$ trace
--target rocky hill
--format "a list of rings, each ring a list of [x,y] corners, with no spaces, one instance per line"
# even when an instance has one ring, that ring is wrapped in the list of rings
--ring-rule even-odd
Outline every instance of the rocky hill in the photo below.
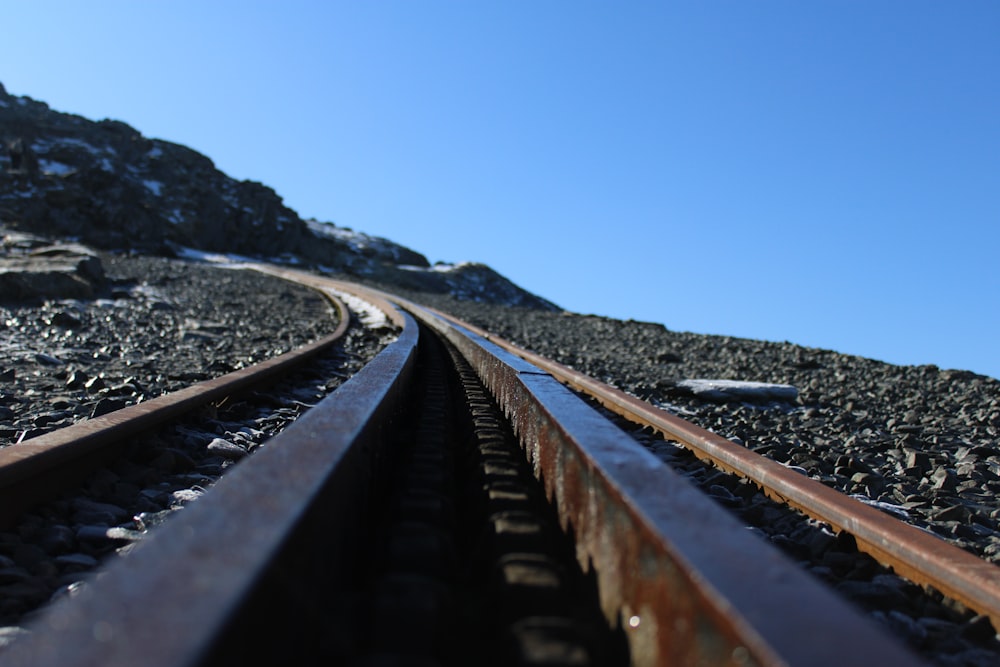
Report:
[[[393,242],[313,220],[303,220],[269,187],[253,181],[236,181],[217,169],[209,158],[182,145],[145,137],[124,122],[107,119],[95,122],[76,115],[54,111],[43,102],[9,94],[0,83],[0,226],[42,236],[73,240],[104,249],[121,249],[170,256],[185,248],[303,264],[332,273],[342,273],[427,292],[448,293],[462,298],[551,310],[556,306],[526,291],[482,264],[431,265],[423,255]]]

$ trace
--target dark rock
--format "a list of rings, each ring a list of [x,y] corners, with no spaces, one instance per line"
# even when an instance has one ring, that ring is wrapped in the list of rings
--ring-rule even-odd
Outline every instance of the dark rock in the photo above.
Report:
[[[914,619],[898,611],[890,611],[886,614],[889,625],[912,645],[918,646],[927,639],[927,630]]]
[[[58,365],[64,365],[64,362],[60,359],[54,356],[48,354],[42,353],[36,353],[34,356],[35,360],[41,364],[57,366]]]
[[[97,566],[98,560],[90,555],[82,553],[71,553],[58,556],[54,559],[57,565],[61,566],[64,570],[72,572],[86,571],[92,569]]]
[[[73,500],[72,507],[75,521],[79,523],[111,525],[121,522],[129,517],[129,512],[121,507],[110,503],[93,501],[79,497]]]
[[[63,553],[68,552],[75,547],[75,534],[73,530],[67,526],[57,524],[48,527],[39,538],[39,545],[50,553]]]
[[[248,453],[246,449],[236,444],[221,438],[215,438],[207,445],[207,449],[231,460],[238,460],[244,458]]]
[[[923,474],[931,467],[931,460],[928,454],[923,452],[911,450],[907,452],[906,464],[907,468],[911,468]]]
[[[97,417],[122,409],[128,405],[127,401],[117,398],[102,398],[94,407],[90,416],[93,418]]]
[[[962,629],[962,636],[966,638],[978,641],[986,641],[994,638],[997,634],[988,616],[978,615],[965,624]]]
[[[971,510],[963,505],[953,505],[933,512],[928,515],[936,521],[948,522],[953,521],[966,522],[971,514]]]
[[[63,328],[71,329],[76,328],[82,325],[82,322],[79,317],[67,311],[60,311],[53,316],[49,321],[50,324]]]
[[[64,411],[54,412],[37,415],[32,420],[32,424],[36,427],[40,428],[57,423],[71,416],[71,413]]]
[[[66,383],[66,388],[76,389],[84,386],[92,379],[84,371],[78,370],[74,370],[67,376]]]
[[[26,568],[30,571],[41,563],[47,560],[47,553],[39,546],[32,544],[23,543],[16,546],[13,550],[10,555],[14,562],[21,567]]]
[[[101,377],[95,376],[85,381],[83,386],[85,390],[91,393],[95,393],[105,388],[105,382]]]
[[[958,481],[957,477],[954,472],[942,466],[937,468],[931,477],[933,488],[939,490],[953,490],[957,487]]]
[[[105,525],[80,525],[75,532],[76,539],[83,543],[91,543],[104,544],[109,542],[108,532],[109,528]]]
[[[104,274],[100,260],[93,251],[79,244],[60,244],[56,243],[34,250],[26,254],[0,254],[0,300],[11,301],[46,299],[91,298],[104,284]]]

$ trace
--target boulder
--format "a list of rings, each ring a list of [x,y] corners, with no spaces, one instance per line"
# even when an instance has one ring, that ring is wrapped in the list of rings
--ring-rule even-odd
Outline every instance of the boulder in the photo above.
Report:
[[[92,298],[105,286],[106,280],[101,261],[96,252],[85,246],[74,243],[57,243],[37,245],[34,237],[23,235],[4,236],[4,250],[0,257],[0,302],[53,299]]]

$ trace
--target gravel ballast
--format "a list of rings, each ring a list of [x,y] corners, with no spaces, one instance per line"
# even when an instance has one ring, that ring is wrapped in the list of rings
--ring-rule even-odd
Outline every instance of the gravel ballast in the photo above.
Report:
[[[988,377],[929,366],[907,367],[790,344],[675,332],[656,324],[498,306],[424,293],[407,293],[381,287],[443,310],[651,402],[782,463],[799,468],[817,480],[905,518],[986,559],[1000,561],[1000,382]],[[332,331],[336,324],[324,299],[312,292],[259,274],[158,258],[109,255],[102,257],[109,284],[99,299],[0,305],[0,447],[232,370],[295,347]],[[726,383],[691,383],[695,378],[772,384],[770,395],[725,395]],[[742,489],[715,480],[717,495]],[[217,454],[225,459],[224,445],[217,443]],[[907,622],[886,612],[899,625]],[[958,661],[946,664],[990,664]]]
[[[72,299],[27,303],[0,303],[0,446],[7,445],[214,377],[283,353],[333,332],[337,324],[331,304],[315,291],[247,270],[234,270],[156,257],[105,255],[102,262],[109,285],[97,299]]]

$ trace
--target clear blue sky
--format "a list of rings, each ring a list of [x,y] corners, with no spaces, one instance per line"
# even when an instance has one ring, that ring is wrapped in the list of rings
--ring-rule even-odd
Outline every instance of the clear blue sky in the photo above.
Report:
[[[671,329],[795,342],[903,364],[931,363],[1000,377],[1000,3],[991,0],[952,2],[909,0],[618,2],[497,0],[493,1],[268,2],[234,1],[7,2],[1,10],[0,80],[11,91],[87,117],[121,119],[150,136],[188,145],[212,158],[229,175],[270,184],[299,214],[393,239],[439,261],[484,261],[519,284],[573,311],[661,322]]]

